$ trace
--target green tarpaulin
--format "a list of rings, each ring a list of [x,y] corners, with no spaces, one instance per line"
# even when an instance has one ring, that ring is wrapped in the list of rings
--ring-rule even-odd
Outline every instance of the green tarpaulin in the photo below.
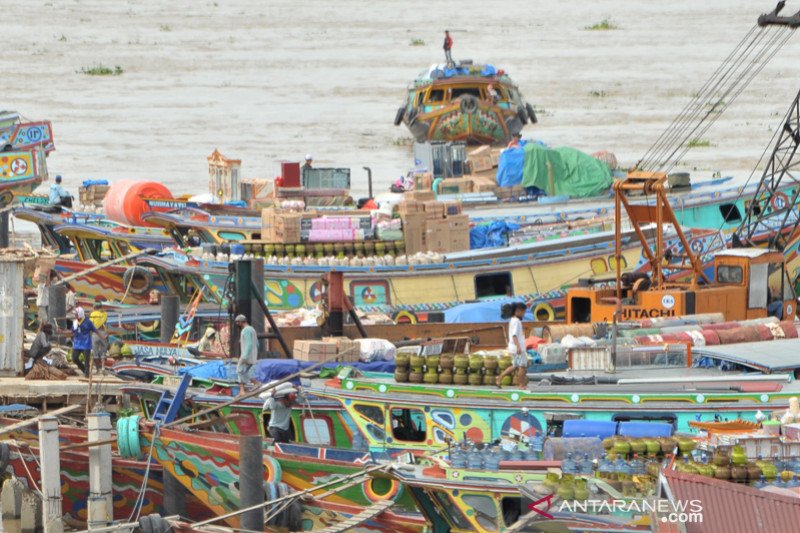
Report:
[[[524,146],[525,154],[522,187],[537,187],[550,196],[568,196],[572,198],[583,198],[601,195],[607,192],[613,183],[612,173],[606,164],[574,148],[564,147],[549,149],[535,143],[529,143]]]

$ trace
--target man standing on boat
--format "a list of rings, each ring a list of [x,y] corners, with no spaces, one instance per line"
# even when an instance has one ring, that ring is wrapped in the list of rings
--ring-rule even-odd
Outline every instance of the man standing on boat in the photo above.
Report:
[[[443,47],[445,55],[446,61],[447,66],[453,66],[454,64],[451,53],[452,46],[453,44],[453,40],[449,33],[449,30],[445,30],[445,35]]]
[[[240,314],[235,319],[235,324],[241,328],[239,349],[240,347],[240,355],[237,366],[237,376],[243,392],[246,385],[250,380],[249,374],[253,366],[257,360],[257,353],[258,345],[256,332],[253,326],[249,325],[245,316]]]
[[[311,154],[306,154],[305,159],[305,163],[302,167],[303,172],[304,171],[308,169],[312,169],[313,157]]]
[[[276,443],[285,443],[291,441],[291,433],[290,429],[293,404],[297,403],[297,390],[291,384],[285,383],[268,392],[263,408],[271,413],[268,426],[268,433]]]

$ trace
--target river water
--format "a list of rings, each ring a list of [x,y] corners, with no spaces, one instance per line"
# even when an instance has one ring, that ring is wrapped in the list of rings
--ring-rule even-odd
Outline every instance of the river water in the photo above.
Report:
[[[626,165],[635,162],[725,56],[773,3],[732,0],[649,2],[599,0],[592,2],[504,2],[495,6],[482,1],[436,2],[413,0],[401,2],[249,0],[118,0],[33,0],[5,5],[4,47],[0,60],[3,106],[23,113],[27,118],[53,120],[57,149],[48,160],[51,173],[63,174],[69,189],[85,178],[137,178],[163,181],[177,193],[205,192],[208,155],[217,147],[227,156],[242,159],[244,177],[274,177],[282,159],[298,160],[312,152],[318,165],[352,167],[356,194],[366,190],[364,165],[374,169],[377,189],[383,189],[412,163],[409,132],[391,123],[407,83],[428,65],[442,60],[442,30],[453,29],[455,57],[492,63],[507,70],[539,112],[540,124],[526,129],[526,136],[555,145],[570,145],[587,151],[610,150]],[[685,159],[685,168],[743,175],[751,170],[800,84],[800,70],[791,61],[799,43],[792,41],[706,137],[711,146],[693,150]],[[102,77],[80,74],[80,69],[100,65],[123,68],[122,75]],[[611,31],[589,31],[584,28],[606,19],[619,28]]]

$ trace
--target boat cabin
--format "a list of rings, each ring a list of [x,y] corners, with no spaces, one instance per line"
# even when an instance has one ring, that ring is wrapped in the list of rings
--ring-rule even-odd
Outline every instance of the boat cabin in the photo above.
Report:
[[[650,290],[648,277],[643,274],[635,276],[622,276],[619,291],[614,287],[599,288],[586,285],[570,289],[567,295],[566,310],[568,323],[611,322],[618,311],[617,318],[622,321],[650,318],[721,312],[727,320],[744,320],[773,316],[783,319],[793,319],[796,313],[796,298],[792,284],[786,271],[783,253],[773,250],[754,248],[742,248],[722,251],[716,254],[714,260],[714,277],[711,285],[700,285],[694,288],[685,284],[674,283],[661,290]],[[616,300],[621,296],[618,307]]]

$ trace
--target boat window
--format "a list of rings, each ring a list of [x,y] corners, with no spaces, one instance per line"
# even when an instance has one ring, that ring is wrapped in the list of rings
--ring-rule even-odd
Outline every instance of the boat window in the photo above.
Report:
[[[359,404],[354,404],[354,410],[361,415],[369,419],[378,425],[383,426],[385,421],[384,414],[383,410],[379,407],[373,405]]]
[[[475,518],[481,527],[486,531],[495,531],[499,528],[497,526],[498,510],[493,498],[489,496],[474,494],[464,494],[461,498],[463,502],[473,509]]]
[[[768,269],[769,265],[765,263],[759,264],[750,264],[748,306],[751,309],[763,309],[767,307],[769,289],[768,282]]]
[[[590,298],[584,297],[571,297],[570,301],[571,319],[572,323],[586,323],[591,322],[591,302]]]
[[[453,503],[445,492],[441,492],[437,490],[430,493],[432,498],[437,502],[444,512],[442,513],[456,528],[464,530],[471,530],[473,529],[471,525],[461,512],[459,508]]]
[[[743,280],[743,270],[741,266],[721,265],[717,269],[717,283],[730,283],[741,284]]]
[[[480,274],[475,276],[475,292],[476,298],[482,298],[498,296],[514,296],[512,277],[510,272],[499,272],[490,274]]]
[[[516,523],[523,513],[522,504],[522,497],[504,497],[501,501],[501,510],[504,523],[506,527],[508,527]],[[527,513],[527,508],[523,511]]]
[[[455,87],[451,89],[451,99],[455,99],[461,96],[466,95],[471,95],[480,98],[481,96],[481,92],[479,88],[475,87]]]
[[[445,99],[445,91],[442,89],[433,89],[429,91],[428,102],[430,103],[443,102]]]
[[[424,98],[424,91],[420,91],[417,96],[417,106],[421,106],[423,104]]]
[[[418,409],[409,409],[393,408],[391,411],[392,434],[396,440],[411,442],[424,442],[426,438],[426,422],[424,413]]]
[[[122,256],[128,255],[131,253],[131,249],[127,242],[123,241],[119,240],[121,241],[115,241],[114,245],[115,244],[119,254]]]
[[[722,214],[723,218],[726,223],[733,223],[740,222],[742,218],[740,212],[738,208],[735,204],[723,204],[719,206],[720,213]]]
[[[333,426],[331,420],[326,415],[316,415],[313,417],[303,417],[302,422],[304,441],[310,444],[319,445],[332,445],[332,432]]]
[[[617,267],[617,263],[616,259],[613,255],[609,255],[608,260],[609,270],[616,271]],[[625,256],[621,256],[620,266],[623,269],[627,268],[627,261]]]
[[[606,262],[604,258],[600,257],[599,258],[595,258],[590,261],[591,266],[593,274],[598,275],[603,274],[608,272],[608,267]]]

